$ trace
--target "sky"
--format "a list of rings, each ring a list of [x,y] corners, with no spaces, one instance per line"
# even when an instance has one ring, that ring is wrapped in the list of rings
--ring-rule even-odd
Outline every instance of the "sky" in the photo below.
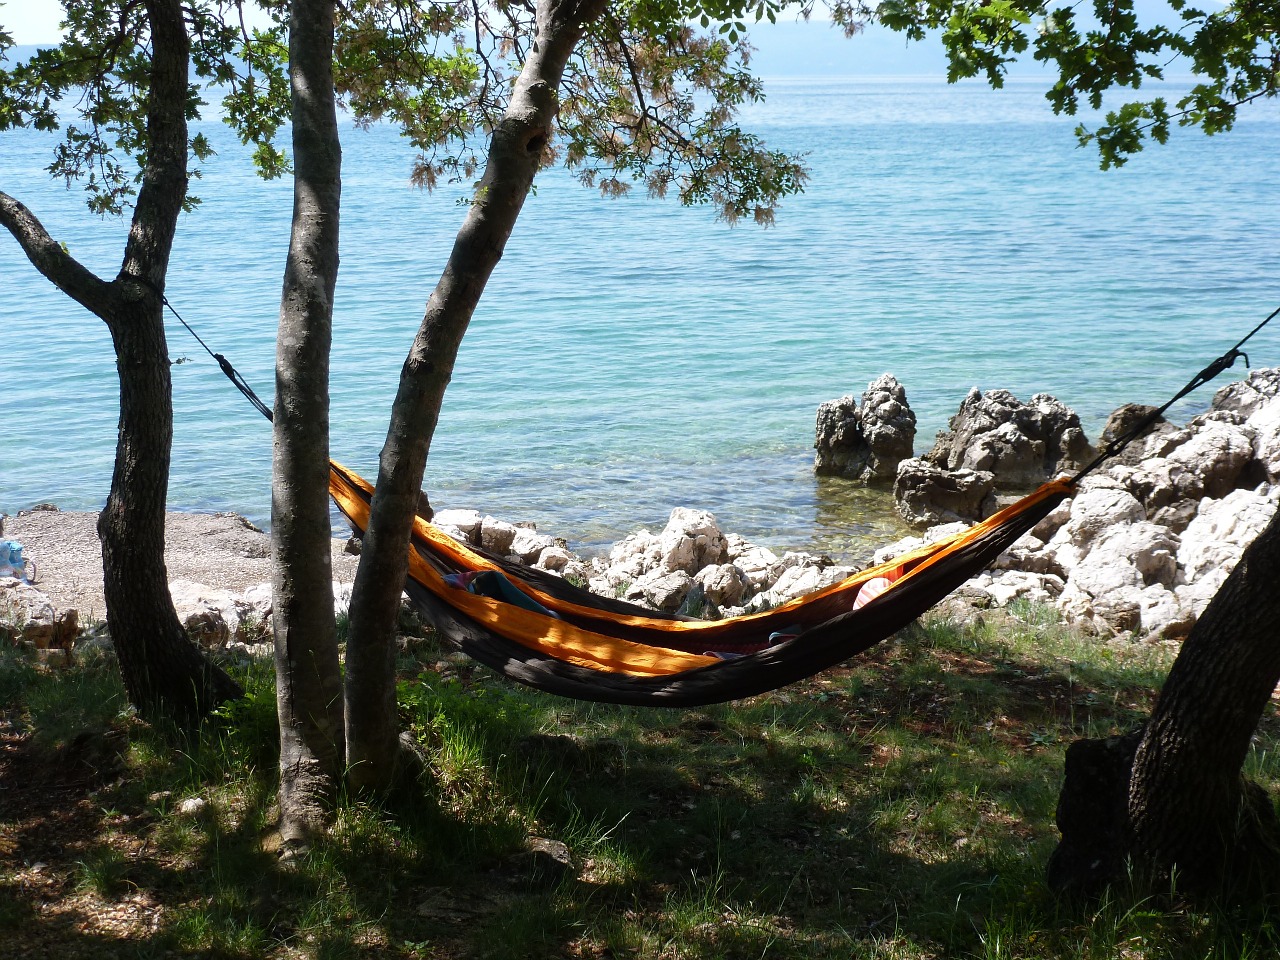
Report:
[[[946,67],[938,43],[909,44],[900,36],[879,28],[872,28],[851,41],[827,22],[816,17],[812,22],[780,22],[776,27],[765,23],[751,25],[750,40],[757,50],[753,63],[754,71],[761,76],[847,74],[880,75],[884,74],[943,75]],[[63,15],[59,0],[0,0],[0,22],[20,45],[51,43],[60,37],[58,25]]]
[[[817,19],[809,23],[781,22],[775,26],[754,23],[749,30],[750,42],[758,49],[751,66],[759,76],[818,75],[888,75],[945,76],[945,59],[936,38],[909,45],[901,35],[873,26],[850,41],[828,23]],[[0,22],[20,45],[48,43],[58,39],[62,9],[58,0],[0,0]],[[1143,22],[1168,18],[1167,0],[1135,0]],[[1044,70],[1027,57],[1010,71],[1012,76],[1040,74]]]

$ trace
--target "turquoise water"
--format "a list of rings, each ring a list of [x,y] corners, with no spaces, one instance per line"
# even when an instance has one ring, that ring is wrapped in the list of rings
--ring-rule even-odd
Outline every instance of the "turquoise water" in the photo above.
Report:
[[[463,345],[426,474],[434,504],[473,507],[593,546],[664,519],[675,504],[710,508],[726,528],[777,547],[855,552],[892,530],[882,502],[810,474],[815,407],[890,371],[903,382],[921,423],[916,452],[924,452],[971,386],[1052,393],[1077,410],[1092,433],[1120,402],[1160,402],[1279,304],[1280,113],[1256,109],[1225,137],[1180,134],[1117,171],[1099,172],[1094,153],[1075,148],[1072,120],[1053,117],[1035,82],[1013,82],[1004,91],[925,80],[777,80],[747,120],[775,146],[807,152],[812,178],[807,194],[784,203],[774,229],[717,224],[710,212],[641,196],[606,201],[557,170],[542,175]],[[388,129],[345,132],[344,213],[333,383],[333,455],[372,475],[400,365],[464,212],[457,185],[422,194],[406,185],[410,153]],[[37,275],[11,241],[0,237],[0,380],[6,384],[0,512],[50,500],[67,509],[97,509],[107,493],[115,438],[115,369],[106,329]],[[288,230],[289,185],[257,182],[232,139],[213,123],[203,127],[221,151],[196,186],[204,204],[181,222],[168,294],[189,322],[265,395],[272,385],[273,338]],[[239,511],[264,524],[269,512],[270,430],[176,323],[172,343],[177,413],[171,504],[175,509]],[[50,141],[44,134],[0,133],[0,186],[29,205],[74,253],[106,277],[117,272],[124,226],[87,215],[78,194],[44,178]],[[1267,330],[1250,347],[1254,364],[1280,365],[1280,331]]]

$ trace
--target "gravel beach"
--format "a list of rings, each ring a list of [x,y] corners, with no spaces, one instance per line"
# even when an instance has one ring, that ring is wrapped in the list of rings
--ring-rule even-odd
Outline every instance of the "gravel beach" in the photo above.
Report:
[[[82,623],[105,617],[100,543],[96,531],[98,513],[49,510],[34,510],[3,518],[3,537],[23,544],[25,556],[37,564],[35,587],[48,596],[57,609],[78,609]],[[167,514],[165,559],[169,582],[189,581],[240,593],[251,585],[272,581],[269,536],[237,514],[173,513]],[[344,543],[335,539],[332,552],[335,581],[353,581],[358,558],[343,551]]]

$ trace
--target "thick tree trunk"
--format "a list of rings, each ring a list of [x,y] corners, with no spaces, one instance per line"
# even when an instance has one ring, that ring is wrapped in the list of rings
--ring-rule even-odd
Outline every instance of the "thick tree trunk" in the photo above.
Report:
[[[107,621],[129,698],[144,719],[170,719],[190,728],[219,704],[243,693],[227,675],[207,661],[186,634],[171,602],[164,559],[164,526],[172,431],[170,366],[158,298],[135,285],[129,292],[142,295],[132,302],[118,300],[106,318],[119,360],[120,398],[119,438],[110,494],[97,526],[102,545]]]
[[[1049,884],[1063,893],[1094,895],[1132,870],[1157,889],[1167,890],[1172,881],[1185,893],[1251,898],[1280,888],[1280,822],[1266,793],[1242,777],[1241,769],[1257,724],[1280,678],[1280,516],[1274,518],[1250,547],[1196,625],[1175,662],[1152,717],[1143,731],[1106,741],[1079,741],[1068,750],[1066,777],[1057,815],[1063,839],[1050,864]]]
[[[175,0],[146,0],[152,39],[149,100],[146,121],[148,153],[119,276],[111,284],[101,280],[79,263],[51,237],[33,214],[13,198],[0,193],[0,223],[18,240],[32,264],[58,288],[106,322],[115,346],[121,394],[117,453],[109,497],[100,518],[107,620],[130,699],[145,719],[167,718],[191,726],[221,702],[243,694],[224,672],[208,663],[185,634],[170,599],[164,562],[164,524],[172,431],[172,401],[170,371],[159,291],[163,289],[176,226],[187,189],[187,80],[189,44],[180,3]]]
[[[347,650],[346,712],[349,778],[355,788],[386,788],[392,783],[398,740],[394,677],[395,622],[406,572],[409,538],[431,440],[461,341],[480,297],[514,227],[550,137],[557,107],[557,90],[565,65],[584,29],[604,9],[604,0],[539,0],[537,11],[537,37],[514,89],[508,109],[493,133],[486,170],[443,274],[429,300],[426,313],[403,369],[380,465],[371,516],[353,592]]]
[[[284,280],[277,348],[273,470],[272,539],[274,561],[273,608],[280,744],[281,835],[288,845],[303,843],[325,823],[344,765],[342,688],[333,606],[328,496],[329,452],[329,357],[332,334],[332,306],[337,273],[341,159],[332,74],[333,0],[294,0],[290,30],[290,59],[293,111],[294,183],[293,229]]]

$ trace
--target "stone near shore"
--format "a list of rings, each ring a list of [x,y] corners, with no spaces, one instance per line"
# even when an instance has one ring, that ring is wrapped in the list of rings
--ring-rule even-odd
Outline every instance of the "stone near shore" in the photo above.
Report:
[[[1280,496],[1280,370],[1256,370],[1244,381],[1220,389],[1210,410],[1180,426],[1159,420],[1117,458],[1083,481],[1078,492],[998,560],[994,570],[971,581],[960,592],[974,601],[1000,605],[1015,597],[1052,603],[1065,617],[1103,633],[1178,639],[1185,636],[1244,551],[1276,511]],[[1108,422],[1100,446],[1128,429],[1150,410],[1129,406],[1119,409]],[[962,458],[949,453],[947,462],[986,463],[993,444],[981,443],[977,452]],[[1016,442],[1008,446],[1015,461],[1030,447]],[[991,437],[1005,435],[992,420],[982,434]],[[911,501],[907,515],[920,516],[926,512]],[[982,416],[990,418],[995,407],[987,404]],[[972,393],[965,404],[976,406]],[[914,461],[902,468],[912,472]]]
[[[996,509],[995,475],[989,472],[969,469],[947,470],[920,458],[913,458],[902,462],[899,466],[893,492],[898,513],[909,523],[918,526],[928,526],[958,521],[975,522],[993,514]]]
[[[818,409],[815,433],[815,473],[840,476],[866,484],[893,483],[900,462],[912,456],[917,418],[908,403],[905,389],[892,375],[884,374],[869,384],[860,401],[849,395],[822,404]]]
[[[949,430],[939,434],[932,449],[923,458],[932,465],[947,471],[969,470],[992,473],[1000,490],[1030,489],[1061,473],[1080,469],[1094,454],[1076,413],[1048,394],[1036,394],[1025,404],[1007,390],[992,390],[985,393],[973,388],[949,422]]]
[[[1181,638],[1189,630],[1241,555],[1280,504],[1280,371],[1253,371],[1247,380],[1220,390],[1211,409],[1182,426],[1159,424],[1133,444],[1134,459],[1108,464],[1082,482],[1077,495],[1057,508],[993,565],[957,592],[971,604],[1004,605],[1016,600],[1054,606],[1064,617],[1102,633]],[[473,511],[442,511],[436,519],[458,539],[589,584],[594,591],[662,610],[728,616],[765,609],[847,577],[853,569],[807,553],[777,553],[722,530],[711,513],[678,507],[657,535],[643,529],[617,543],[606,556],[585,559],[570,552],[565,541]],[[179,576],[171,585],[184,622],[206,643],[263,651],[271,611],[266,536],[238,518],[174,515],[170,536],[183,529],[189,535],[171,544],[172,571],[198,570],[217,577],[219,588]],[[898,497],[918,522],[952,521],[878,551],[875,563],[950,533],[993,512],[1000,475],[908,458],[898,467]],[[42,574],[61,590],[85,580],[100,565],[92,515],[52,514],[16,518],[11,533],[35,543]],[[57,648],[69,644],[78,606],[64,603],[61,609],[39,590],[11,579],[0,583],[8,639]],[[1013,440],[1003,448],[992,439],[1011,436],[994,424],[972,435],[987,437],[979,446],[1024,476],[1041,455],[1035,443]],[[1082,454],[1078,442],[1069,439],[1074,416],[1052,398],[1036,397],[1032,405],[1047,412],[1056,465]],[[356,561],[335,541],[335,605],[344,610]],[[965,403],[989,417],[997,407],[1015,410],[1005,396],[986,404],[971,394]],[[1120,430],[1142,413],[1129,408],[1112,417],[1110,430]],[[84,556],[66,544],[66,531],[75,531]]]

